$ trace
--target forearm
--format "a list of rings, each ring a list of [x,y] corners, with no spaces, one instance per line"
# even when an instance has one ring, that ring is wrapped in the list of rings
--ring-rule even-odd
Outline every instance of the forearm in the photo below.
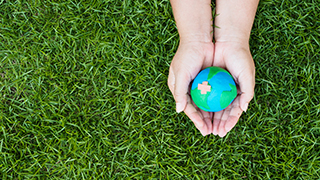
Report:
[[[173,12],[180,37],[180,41],[195,41],[208,42],[212,42],[213,34],[212,10],[211,5],[211,0],[170,0],[172,7]]]
[[[250,34],[253,23],[259,0],[216,0],[216,13],[217,15],[215,19],[215,26],[214,34],[216,42],[234,41],[244,43],[249,43]]]

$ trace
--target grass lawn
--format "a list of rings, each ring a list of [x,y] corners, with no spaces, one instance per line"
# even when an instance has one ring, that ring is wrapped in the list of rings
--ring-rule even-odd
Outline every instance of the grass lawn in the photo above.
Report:
[[[169,0],[134,0],[56,1],[24,0],[16,1],[0,0],[0,179],[146,179],[150,178],[173,179],[320,179],[320,8],[318,0],[261,0],[258,9],[250,41],[252,54],[256,64],[256,83],[255,96],[250,105],[247,113],[243,114],[235,128],[223,138],[212,135],[203,137],[184,113],[176,114],[174,100],[167,86],[167,78],[169,65],[178,46],[179,40]]]

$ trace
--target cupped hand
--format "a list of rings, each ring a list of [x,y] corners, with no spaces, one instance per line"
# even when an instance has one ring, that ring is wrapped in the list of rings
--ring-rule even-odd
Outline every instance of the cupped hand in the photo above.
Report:
[[[228,70],[233,77],[235,81],[238,86],[238,95],[234,101],[225,109],[214,114],[213,125],[213,134],[223,137],[235,126],[239,119],[243,111],[247,110],[249,102],[250,102],[254,95],[255,77],[255,66],[250,52],[249,45],[245,43],[235,42],[215,42],[215,48],[214,61],[213,66],[218,66]]]
[[[196,107],[193,103],[190,96],[189,91],[190,90],[189,86],[191,82],[203,68],[209,67],[213,65],[214,48],[214,44],[211,42],[180,42],[178,49],[174,57],[170,66],[169,72],[168,83],[169,88],[173,95],[176,102],[176,110],[178,113],[184,111],[187,116],[192,120],[194,124],[201,133],[204,136],[212,133],[212,124],[213,112],[206,112]]]

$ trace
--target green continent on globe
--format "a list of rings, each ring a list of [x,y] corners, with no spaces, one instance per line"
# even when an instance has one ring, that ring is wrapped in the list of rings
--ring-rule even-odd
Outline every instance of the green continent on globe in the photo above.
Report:
[[[211,109],[210,108],[207,103],[208,96],[210,95],[210,92],[208,92],[205,94],[201,94],[201,92],[198,88],[198,87],[195,89],[191,90],[191,95],[194,97],[198,97],[193,99],[194,103],[201,109],[203,110],[207,109]]]
[[[219,67],[208,67],[200,72],[194,80],[192,84],[191,91],[190,90],[192,99],[197,106],[201,109],[205,111],[213,112],[217,112],[222,110],[232,103],[232,101],[236,98],[237,94],[237,90],[236,85],[230,73],[224,69]]]
[[[237,95],[237,90],[236,86],[232,85],[234,84],[229,84],[229,85],[231,89],[231,91],[224,91],[221,93],[220,104],[222,109],[224,109],[234,100]]]
[[[209,67],[209,71],[210,69],[208,76],[208,80],[212,79],[217,73],[222,72],[226,73],[227,74],[232,78],[232,77],[228,71],[222,68],[213,66],[214,67]]]

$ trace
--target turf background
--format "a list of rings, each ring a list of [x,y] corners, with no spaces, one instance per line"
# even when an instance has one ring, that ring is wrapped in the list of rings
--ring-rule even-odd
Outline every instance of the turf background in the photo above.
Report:
[[[256,64],[256,81],[255,96],[246,114],[242,115],[238,124],[226,137],[220,138],[213,135],[202,137],[185,115],[175,113],[173,99],[166,84],[169,66],[179,42],[169,0],[144,0],[46,1],[32,0],[9,1],[1,0],[0,6],[0,179],[145,179],[149,178],[174,179],[320,179],[320,122],[319,117],[320,81],[320,12],[319,1],[313,0],[300,1],[296,0],[261,0],[253,27],[250,41],[252,54]]]

